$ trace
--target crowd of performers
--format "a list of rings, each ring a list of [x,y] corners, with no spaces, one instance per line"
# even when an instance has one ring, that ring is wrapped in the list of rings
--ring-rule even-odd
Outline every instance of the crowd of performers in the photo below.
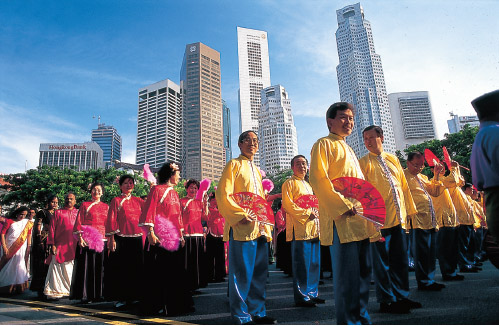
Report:
[[[327,301],[319,296],[321,265],[330,265],[333,278],[336,323],[341,324],[371,324],[368,308],[370,282],[374,278],[379,311],[385,313],[407,313],[423,305],[409,298],[409,271],[414,269],[418,291],[441,291],[446,285],[435,280],[437,258],[443,281],[464,281],[463,273],[477,273],[485,257],[482,244],[487,226],[482,195],[470,184],[465,184],[457,162],[451,161],[448,168],[435,161],[432,179],[422,174],[425,158],[421,152],[413,152],[408,155],[407,168],[403,169],[398,159],[383,150],[383,129],[373,125],[363,130],[363,141],[369,153],[359,160],[344,140],[353,130],[355,109],[350,103],[339,102],[330,106],[326,114],[329,135],[316,141],[311,151],[310,164],[305,156],[298,155],[290,162],[293,174],[282,186],[282,206],[277,213],[276,224],[270,225],[258,219],[255,213],[241,207],[232,195],[249,192],[271,201],[262,184],[262,174],[253,161],[259,145],[257,134],[252,131],[243,132],[237,139],[241,154],[226,165],[215,192],[198,198],[199,181],[189,180],[185,185],[187,196],[181,199],[173,187],[180,181],[180,167],[172,162],[165,163],[158,173],[158,184],[152,187],[145,201],[132,195],[135,180],[128,174],[119,179],[122,195],[113,199],[109,205],[100,201],[104,188],[98,181],[90,187],[92,201],[84,202],[76,210],[74,193],[67,193],[63,208],[59,210],[56,196],[48,198],[47,208],[39,212],[34,220],[27,217],[29,210],[24,207],[17,209],[10,220],[6,220],[1,231],[0,290],[10,292],[21,291],[29,285],[28,260],[31,245],[31,289],[49,298],[69,297],[87,302],[105,300],[117,301],[117,306],[139,302],[143,313],[173,316],[194,311],[192,295],[208,283],[224,281],[228,260],[228,295],[231,316],[237,324],[276,324],[277,320],[267,315],[265,303],[269,260],[269,245],[273,238],[278,267],[293,278],[294,303],[299,307],[312,308]],[[384,224],[378,227],[361,216],[362,207],[336,190],[330,181],[339,177],[352,177],[365,180],[374,185],[381,195],[386,209]],[[316,196],[318,206],[302,206],[299,200],[305,196]],[[497,209],[487,204],[487,213],[496,214]]]
[[[81,203],[79,209],[75,208],[76,201],[73,193],[66,194],[63,208],[58,209],[58,197],[50,196],[47,201],[47,208],[30,217],[28,207],[19,207],[11,214],[12,218],[4,220],[1,233],[2,253],[0,267],[0,293],[20,293],[28,287],[42,298],[52,300],[65,297],[85,303],[103,301],[116,301],[116,308],[139,303],[141,313],[174,316],[193,311],[192,295],[210,282],[224,282],[226,275],[226,249],[222,240],[224,221],[218,210],[214,194],[204,196],[201,200],[195,198],[200,182],[190,179],[185,185],[187,196],[181,199],[173,187],[180,181],[180,169],[175,163],[171,162],[164,165],[158,173],[158,185],[152,186],[146,200],[133,196],[134,176],[124,174],[119,180],[121,195],[112,199],[109,205],[100,200],[105,189],[101,183],[95,182],[89,188],[93,200]],[[170,241],[161,244],[160,237]]]

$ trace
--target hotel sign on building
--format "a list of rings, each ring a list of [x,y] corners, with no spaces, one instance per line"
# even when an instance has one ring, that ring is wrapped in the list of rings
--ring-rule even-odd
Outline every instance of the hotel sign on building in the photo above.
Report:
[[[95,142],[86,142],[84,143],[44,143],[40,144],[39,166],[47,165],[52,166],[58,166],[63,168],[75,166],[78,171],[84,170],[104,168],[103,151],[99,145]]]

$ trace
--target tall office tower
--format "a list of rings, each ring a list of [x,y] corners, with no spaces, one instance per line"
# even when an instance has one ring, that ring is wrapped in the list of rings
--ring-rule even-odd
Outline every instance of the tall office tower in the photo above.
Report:
[[[206,178],[213,180],[219,180],[224,167],[223,153],[224,149],[223,145],[222,108],[220,71],[220,53],[199,42],[186,45],[180,77],[183,96],[184,143],[183,156],[183,177],[200,180]]]
[[[150,164],[151,167],[161,167],[164,162],[171,161],[181,163],[182,155],[182,97],[180,91],[180,86],[167,79],[140,89],[138,95],[137,147],[136,152],[136,164]]]
[[[424,91],[418,92],[408,92],[392,93],[388,95],[390,109],[392,118],[396,150],[402,151],[412,145],[419,144],[427,140],[435,139],[436,135],[435,125],[432,113],[428,92]]]
[[[292,158],[298,154],[297,134],[291,111],[291,106],[288,94],[282,85],[275,85],[261,90],[261,109],[259,113],[259,133],[261,144],[259,149],[260,153],[260,167],[266,172],[274,175],[281,169],[286,169],[290,168],[290,162]]]
[[[450,112],[451,119],[447,121],[449,132],[450,134],[455,133],[460,131],[465,127],[463,126],[468,125],[471,127],[475,127],[480,125],[479,119],[478,119],[477,115],[471,116],[460,116],[456,115],[452,112]]]
[[[122,139],[115,128],[112,126],[108,126],[99,123],[97,129],[93,129],[91,136],[91,141],[95,142],[99,144],[103,151],[103,157],[106,168],[113,166],[116,160],[119,161],[121,160],[122,146]]]
[[[222,101],[223,117],[223,134],[224,142],[223,140],[224,150],[224,163],[226,163],[230,160],[232,159],[231,142],[231,126],[230,109],[231,108],[227,107],[226,103],[223,99]]]
[[[258,115],[261,104],[260,92],[264,88],[271,86],[270,77],[269,57],[267,33],[263,31],[237,27],[238,43],[239,79],[239,99],[240,133],[248,130],[252,130],[258,133]],[[258,165],[259,159],[259,152],[254,156],[254,160]]]
[[[338,28],[336,32],[336,37],[339,60],[337,72],[341,101],[352,103],[356,107],[355,124],[352,134],[345,140],[353,149],[359,158],[363,156],[368,152],[363,143],[362,131],[369,125],[377,125],[383,128],[384,134],[384,150],[391,153],[395,153],[395,144],[393,138],[393,130],[381,61],[380,57],[375,51],[370,21],[364,20],[364,13],[360,3],[347,6],[337,11]]]

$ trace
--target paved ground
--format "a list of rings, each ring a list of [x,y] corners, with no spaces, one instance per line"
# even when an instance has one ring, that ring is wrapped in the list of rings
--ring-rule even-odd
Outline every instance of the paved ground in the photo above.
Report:
[[[195,297],[196,312],[189,315],[170,319],[157,316],[146,318],[136,315],[134,310],[117,312],[109,302],[81,305],[77,301],[63,300],[55,302],[38,301],[35,294],[29,291],[19,296],[0,297],[0,324],[74,324],[187,324],[232,324],[228,310],[227,283],[211,284]],[[499,271],[488,262],[485,262],[481,273],[467,274],[463,282],[443,282],[448,286],[440,292],[432,293],[417,291],[414,273],[410,273],[411,299],[422,302],[423,308],[415,310],[410,314],[404,315],[381,314],[377,312],[379,308],[375,298],[374,286],[371,287],[369,310],[373,324],[499,324]],[[334,311],[333,288],[331,279],[325,279],[325,284],[320,286],[320,296],[328,300],[326,304],[313,308],[302,308],[294,307],[291,280],[271,265],[267,290],[267,305],[268,315],[277,318],[280,324],[333,324],[335,320]],[[437,282],[442,280],[437,273]]]

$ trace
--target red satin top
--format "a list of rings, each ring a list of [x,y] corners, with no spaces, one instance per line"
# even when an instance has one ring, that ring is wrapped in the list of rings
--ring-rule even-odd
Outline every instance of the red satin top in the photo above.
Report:
[[[181,199],[182,211],[182,217],[184,225],[184,232],[186,236],[198,236],[204,234],[204,230],[201,222],[206,221],[207,217],[203,209],[203,202],[195,199],[185,197]]]
[[[210,206],[207,221],[208,230],[210,234],[216,237],[222,237],[224,228],[225,220],[218,210],[218,208],[211,208]]]
[[[50,220],[49,227],[49,233],[47,239],[47,244],[56,245],[57,251],[55,256],[57,263],[63,263],[69,261],[74,260],[77,241],[73,235],[73,229],[78,213],[78,209],[74,208],[72,210],[64,209],[56,210],[53,216]]]
[[[154,221],[157,214],[168,219],[182,232],[184,228],[181,212],[180,202],[178,194],[173,188],[167,185],[157,185],[152,187],[143,208],[139,221],[139,226],[154,226]],[[162,203],[160,201],[164,194],[168,188],[172,188],[168,193]]]
[[[138,225],[144,203],[144,201],[140,198],[132,196],[125,200],[126,195],[121,195],[121,196],[113,198],[110,204],[110,208],[108,213],[106,225],[106,236],[117,234],[123,236],[141,236],[143,231]]]
[[[83,202],[80,207],[73,230],[74,233],[81,233],[82,231],[81,225],[88,225],[93,227],[99,231],[105,239],[105,224],[106,224],[109,206],[103,202],[99,202],[94,205],[88,210],[88,207],[94,202]]]

